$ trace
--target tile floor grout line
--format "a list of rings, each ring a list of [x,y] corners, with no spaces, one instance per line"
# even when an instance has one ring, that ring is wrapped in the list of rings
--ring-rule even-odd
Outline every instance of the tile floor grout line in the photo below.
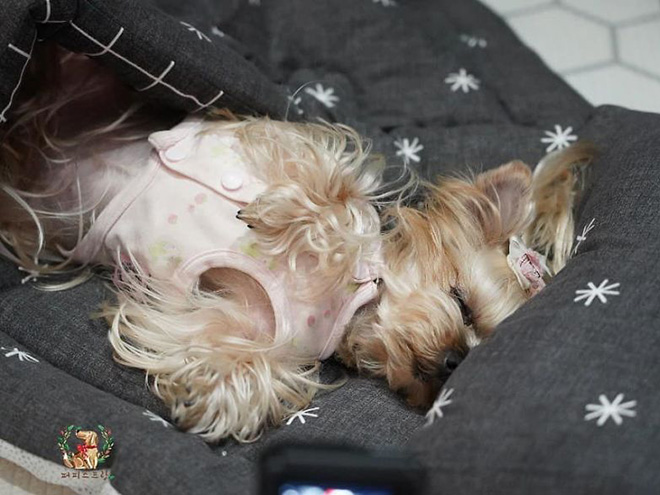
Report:
[[[660,82],[660,76],[657,75],[642,68],[637,67],[625,61],[621,61],[617,64],[640,75],[644,76],[657,82]]]
[[[620,62],[621,60],[619,46],[619,36],[617,30],[614,26],[610,26],[610,35],[612,51],[614,58],[615,62]]]
[[[616,28],[627,28],[653,22],[660,20],[660,11],[646,16],[642,15],[631,19],[620,21],[613,26]]]
[[[561,3],[560,6],[567,11],[577,16],[595,23],[602,26],[608,27],[617,25],[612,22],[604,20],[592,15],[587,12],[584,12],[576,8],[564,3]]]

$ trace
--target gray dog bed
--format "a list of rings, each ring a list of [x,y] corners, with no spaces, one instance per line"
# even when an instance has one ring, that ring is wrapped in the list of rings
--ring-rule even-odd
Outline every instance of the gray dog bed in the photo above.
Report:
[[[227,442],[213,447],[172,427],[163,406],[146,390],[143,374],[114,364],[103,322],[89,318],[107,294],[98,279],[66,292],[40,292],[11,264],[0,261],[0,455],[27,468],[40,477],[66,484],[80,493],[162,494],[255,493],[255,460],[266,445],[283,440],[344,443],[362,446],[399,446],[414,450],[429,469],[429,494],[655,493],[660,485],[659,311],[660,271],[660,117],[610,106],[593,108],[569,88],[511,33],[503,22],[477,1],[425,0],[141,0],[15,0],[3,6],[0,21],[0,126],[11,126],[11,103],[34,44],[48,38],[73,51],[88,53],[156,103],[191,112],[213,105],[289,119],[323,118],[351,124],[373,139],[376,149],[398,165],[404,160],[428,177],[465,169],[488,169],[517,157],[533,165],[547,152],[584,137],[601,148],[578,211],[576,251],[566,267],[544,291],[503,323],[492,338],[473,351],[451,378],[428,417],[407,407],[383,382],[352,376],[341,389],[319,396],[308,409],[251,445]],[[111,427],[115,447],[107,464],[115,478],[87,486],[93,481],[65,476],[57,441],[62,427],[70,424]],[[328,380],[343,372],[332,360],[323,367]]]

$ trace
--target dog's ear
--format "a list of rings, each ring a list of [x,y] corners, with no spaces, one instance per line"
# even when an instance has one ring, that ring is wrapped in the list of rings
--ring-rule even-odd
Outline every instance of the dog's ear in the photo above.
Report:
[[[538,164],[534,172],[533,187],[534,217],[526,229],[524,237],[526,244],[547,257],[551,271],[556,273],[563,268],[571,253],[574,236],[574,226],[573,209],[582,188],[586,168],[597,156],[597,149],[592,143],[581,141],[566,149],[549,154]]]
[[[531,213],[532,181],[532,174],[530,168],[521,161],[513,161],[495,169],[479,174],[474,182],[476,186],[498,210],[500,222],[496,222],[484,225],[486,239],[491,242],[504,242],[510,237],[520,232],[528,222]]]

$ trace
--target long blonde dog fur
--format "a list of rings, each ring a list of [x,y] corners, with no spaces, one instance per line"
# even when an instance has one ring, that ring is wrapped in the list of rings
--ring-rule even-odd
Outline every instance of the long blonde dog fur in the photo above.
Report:
[[[240,140],[252,173],[268,186],[265,192],[238,212],[238,218],[254,229],[260,251],[285,261],[293,273],[302,259],[314,259],[310,282],[301,297],[316,300],[351,281],[357,259],[376,242],[383,244],[383,262],[379,299],[362,308],[351,321],[337,352],[342,360],[359,371],[386,379],[391,388],[404,394],[411,405],[425,407],[432,402],[442,384],[474,345],[486,338],[498,324],[532,296],[519,283],[507,262],[508,240],[516,235],[548,259],[548,278],[566,266],[573,238],[573,211],[582,170],[593,158],[594,148],[583,143],[547,157],[533,174],[527,165],[516,161],[469,178],[447,178],[423,185],[428,199],[416,209],[395,201],[380,212],[383,162],[370,155],[370,145],[349,126],[323,123],[298,124],[251,117],[237,118],[225,110],[208,115],[201,133],[231,130]],[[318,390],[334,386],[319,383],[317,357],[292,353],[287,334],[273,336],[256,331],[252,312],[255,305],[270,307],[264,288],[241,271],[214,267],[202,275],[192,292],[178,291],[169,281],[150,277],[137,263],[114,267],[115,295],[100,311],[110,324],[109,337],[118,363],[144,370],[155,393],[170,407],[172,418],[183,428],[210,441],[231,437],[243,442],[256,440],[268,424],[277,424],[308,405]],[[129,147],[136,154],[149,152],[143,141],[152,132],[170,127],[177,119],[142,105],[98,66],[85,79],[71,76],[89,69],[89,61],[68,54],[48,69],[48,76],[31,66],[27,86],[12,116],[12,126],[3,133],[0,160],[0,228],[5,254],[32,277],[68,275],[65,283],[42,283],[43,288],[66,288],[89,279],[93,267],[75,265],[65,254],[76,246],[115,193],[136,174],[135,166],[104,167],[104,152]],[[99,104],[99,95],[114,94],[107,106]],[[77,165],[92,160],[97,165],[84,170]],[[398,195],[417,184],[413,176]],[[381,223],[394,226],[381,234]],[[98,183],[112,184],[99,190]]]

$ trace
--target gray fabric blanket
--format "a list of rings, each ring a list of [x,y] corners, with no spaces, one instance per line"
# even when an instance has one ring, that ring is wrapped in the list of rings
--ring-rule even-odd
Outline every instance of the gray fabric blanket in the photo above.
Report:
[[[0,261],[0,440],[60,466],[59,442],[67,425],[111,427],[115,447],[105,466],[113,472],[112,486],[122,494],[204,493],[254,494],[256,458],[266,445],[282,440],[327,441],[364,446],[404,446],[414,450],[429,468],[429,494],[654,493],[660,485],[660,395],[657,390],[660,274],[657,253],[660,248],[660,116],[610,107],[593,108],[569,88],[508,30],[502,21],[475,0],[196,0],[184,3],[173,0],[9,0],[0,15],[0,126],[10,126],[13,100],[35,43],[48,38],[71,50],[89,54],[156,103],[191,112],[215,106],[291,119],[323,118],[350,124],[374,140],[376,150],[387,155],[394,169],[405,161],[428,177],[467,169],[488,169],[517,157],[533,165],[548,152],[585,137],[601,148],[578,211],[575,252],[568,265],[543,292],[504,322],[491,339],[473,351],[451,378],[428,417],[409,408],[381,382],[352,376],[344,387],[316,398],[310,408],[252,445],[226,443],[211,446],[169,424],[166,411],[147,389],[143,374],[114,364],[104,323],[90,316],[108,294],[97,279],[65,292],[39,292],[12,264]],[[323,376],[330,381],[344,371],[332,359],[324,365]]]

